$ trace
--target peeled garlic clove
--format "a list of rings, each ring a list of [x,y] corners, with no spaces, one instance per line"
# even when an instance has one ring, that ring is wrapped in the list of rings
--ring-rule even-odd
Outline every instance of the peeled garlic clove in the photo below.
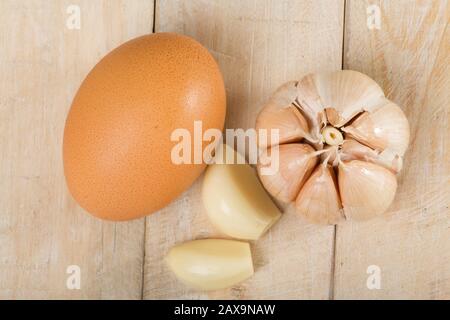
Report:
[[[288,142],[299,141],[308,134],[309,129],[307,122],[300,112],[292,105],[279,107],[272,102],[268,102],[270,103],[264,107],[259,114],[256,121],[256,129],[259,133],[261,129],[265,130],[267,139],[258,139],[258,147],[267,147],[275,144]],[[272,141],[271,136],[271,130],[274,129],[279,130],[279,141]]]
[[[261,158],[261,162],[257,166],[260,179],[265,188],[272,196],[281,201],[285,202],[289,202],[294,200],[298,194],[301,188],[312,172],[317,162],[317,156],[314,155],[314,150],[310,145],[304,144],[287,144],[279,146],[279,156],[276,158],[279,162],[279,169],[271,175],[262,175],[260,171],[265,167],[273,164],[262,157]],[[267,163],[264,165],[260,164],[262,163]]]
[[[348,162],[344,162],[339,165],[339,173],[338,178],[340,194],[344,211],[346,217],[357,220],[366,220],[378,215],[383,214],[391,204],[395,196],[397,185],[396,177],[392,172],[387,169],[375,164],[358,160],[353,160]]]
[[[213,225],[221,232],[229,236],[241,239],[257,240],[263,234],[280,218],[281,214],[279,210],[267,194],[256,175],[255,170],[247,164],[213,164],[208,167],[204,177],[202,189],[202,199],[209,218]],[[239,156],[230,146],[224,145],[227,157],[235,153]]]
[[[408,146],[409,140],[409,124],[407,119],[402,110],[395,104],[386,99],[386,103],[378,109],[372,112],[365,112],[355,119],[352,124],[342,129],[349,136],[375,149],[382,151],[389,148],[397,153],[398,155],[403,156]]]
[[[383,91],[377,83],[369,77],[359,72],[350,70],[344,70],[328,73],[320,73],[315,75],[315,84],[320,97],[327,114],[328,121],[335,127],[341,127],[362,111],[371,111],[375,110],[380,106],[380,102],[384,96]]]
[[[184,243],[171,248],[166,258],[166,262],[173,273],[185,284],[196,289],[203,290],[214,290],[223,289],[234,285],[252,276],[254,272],[250,248],[248,243],[233,240],[215,239],[204,239],[202,240],[196,240]]]
[[[397,173],[401,170],[402,166],[402,157],[401,157],[387,149],[381,153],[375,150],[352,139],[346,139],[342,145],[339,153],[340,155],[340,160],[344,161],[353,160],[362,160],[380,165]]]
[[[313,223],[324,224],[336,224],[344,219],[341,203],[339,197],[335,175],[332,166],[323,164],[318,166],[302,188],[296,200],[296,211],[306,218],[309,221]]]

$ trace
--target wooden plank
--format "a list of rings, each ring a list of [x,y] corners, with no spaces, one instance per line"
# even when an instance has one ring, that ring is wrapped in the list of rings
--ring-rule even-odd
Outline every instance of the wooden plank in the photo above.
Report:
[[[1,0],[0,7],[0,298],[141,298],[141,292],[144,240],[144,219],[127,223],[108,223],[92,218],[77,206],[67,192],[63,175],[61,146],[65,118],[74,94],[85,75],[104,54],[124,41],[152,31],[153,1],[141,0],[91,0],[60,1],[30,0],[26,1]],[[81,272],[81,290],[67,290],[66,281],[69,276],[66,272],[68,265],[79,265]],[[77,11],[69,5],[77,5],[80,10],[81,24],[79,29],[69,29],[66,25],[67,20]]]
[[[343,21],[343,1],[328,0],[316,1],[243,1],[239,0],[207,1],[198,0],[188,1],[157,1],[156,18],[156,31],[173,31],[192,36],[208,48],[217,60],[223,73],[226,86],[228,103],[226,128],[253,128],[256,116],[263,103],[277,87],[288,80],[297,79],[309,72],[341,69]],[[305,298],[328,299],[330,292],[333,255],[334,228],[309,225],[302,221],[292,212],[288,211],[277,225],[257,243],[251,243],[256,267],[255,276],[242,284],[226,290],[209,293],[191,291],[176,280],[161,259],[174,244],[193,239],[219,236],[207,220],[200,197],[201,178],[194,186],[168,207],[147,218],[144,297],[149,299],[164,298],[220,298],[245,299],[249,298],[298,299]]]
[[[410,121],[411,129],[411,144],[406,156],[403,172],[399,175],[399,186],[395,202],[387,214],[382,217],[366,223],[348,223],[337,228],[337,237],[335,297],[343,299],[351,298],[372,299],[376,298],[405,299],[450,299],[450,214],[449,205],[450,183],[449,123],[450,79],[450,30],[449,26],[450,8],[448,1],[371,1],[347,0],[345,38],[345,68],[354,69],[367,73],[381,84],[388,96],[402,107]],[[381,10],[381,29],[368,30],[366,8],[371,4],[378,5]],[[379,266],[381,273],[381,289],[369,290],[366,285],[367,269],[370,265]]]

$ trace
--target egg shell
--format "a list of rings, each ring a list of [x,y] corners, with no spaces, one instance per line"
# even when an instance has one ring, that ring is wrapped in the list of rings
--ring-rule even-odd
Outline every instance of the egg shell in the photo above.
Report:
[[[95,216],[110,220],[129,220],[149,214],[167,205],[189,187],[205,168],[206,164],[174,164],[171,159],[171,150],[178,143],[171,140],[171,133],[178,128],[187,128],[194,139],[194,121],[202,121],[203,131],[210,128],[223,129],[226,109],[225,89],[222,76],[217,64],[206,48],[191,38],[173,33],[158,33],[140,37],[125,43],[106,55],[90,72],[81,85],[74,99],[66,121],[63,143],[64,172],[70,193],[83,208]]]

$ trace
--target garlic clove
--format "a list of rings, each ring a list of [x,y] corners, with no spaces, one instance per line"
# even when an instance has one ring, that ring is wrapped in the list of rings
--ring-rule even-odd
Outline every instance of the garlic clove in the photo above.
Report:
[[[357,160],[361,160],[377,164],[382,166],[396,173],[400,172],[402,168],[402,164],[403,160],[400,156],[392,152],[389,148],[380,153],[380,152],[358,142],[358,141],[351,139],[346,139],[342,145],[339,153],[341,161]]]
[[[341,145],[324,145],[326,146],[322,149],[323,153],[320,154],[320,160],[322,163],[324,162],[329,164],[333,166],[336,166],[338,162],[337,157],[338,152]]]
[[[376,110],[380,106],[380,102],[384,97],[383,91],[377,83],[369,77],[359,72],[351,70],[343,70],[335,72],[321,73],[315,75],[315,83],[317,90],[327,114],[328,121],[335,127],[341,127],[349,121],[360,112]]]
[[[344,219],[342,208],[337,189],[337,183],[333,168],[330,165],[322,164],[318,166],[302,188],[295,202],[296,211],[312,223],[323,224],[336,224]]]
[[[319,94],[316,87],[315,80],[315,74],[308,74],[299,81],[297,85],[297,101],[306,114],[308,114],[310,119],[316,121],[318,125],[321,119],[319,115],[324,109],[324,107]]]
[[[317,162],[317,157],[314,153],[314,149],[309,144],[285,144],[279,146],[279,156],[275,158],[279,163],[278,170],[271,175],[261,175],[261,168],[272,166],[271,159],[266,159],[262,156],[257,167],[260,179],[266,190],[275,198],[283,202],[289,202],[294,200],[298,194],[301,188],[312,172]]]
[[[347,133],[347,136],[355,139],[362,143],[367,145],[375,149],[382,151],[389,148],[400,156],[403,156],[408,146],[409,140],[409,124],[407,119],[402,110],[395,104],[385,98],[385,103],[382,107],[372,112],[365,112],[356,118],[349,126],[342,128],[343,131]]]
[[[202,191],[202,199],[208,216],[212,224],[222,233],[235,238],[253,240],[257,240],[280,218],[281,214],[279,210],[265,191],[258,178],[254,169],[246,163],[242,164],[216,164],[210,165],[207,169],[203,180]],[[228,159],[241,159],[239,153],[234,151],[230,146],[224,144],[224,147],[219,149],[218,157],[223,158],[222,153],[225,153]]]
[[[249,243],[234,240],[214,239],[203,239],[186,242],[171,248],[166,258],[167,265],[180,281],[191,287],[201,290],[216,290],[230,287],[252,276],[254,272],[250,248]]]
[[[308,135],[309,129],[307,121],[295,106],[291,105],[281,107],[273,103],[273,101],[267,104],[261,111],[258,116],[256,122],[256,131],[265,130],[266,134],[265,139],[258,139],[258,145],[260,148],[265,147],[269,147],[275,144],[299,141],[303,138]],[[272,141],[271,136],[271,130],[278,130],[279,137],[279,141]],[[260,133],[258,136],[262,137]]]
[[[339,186],[339,190],[346,218],[358,220],[366,220],[378,215],[383,214],[391,204],[395,196],[397,185],[397,181],[395,175],[387,169],[375,164],[358,160],[353,160],[348,162],[341,162],[339,166],[338,182]]]

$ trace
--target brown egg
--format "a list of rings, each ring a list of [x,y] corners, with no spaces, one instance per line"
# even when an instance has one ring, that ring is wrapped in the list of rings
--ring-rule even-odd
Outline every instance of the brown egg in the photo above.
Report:
[[[66,121],[63,148],[64,169],[68,187],[72,195],[81,206],[95,216],[110,220],[126,220],[141,217],[164,207],[189,187],[205,168],[206,164],[174,164],[171,159],[171,150],[178,143],[171,141],[171,133],[178,128],[188,128],[193,139],[194,120],[202,121],[203,131],[212,127],[222,130],[226,111],[224,83],[219,69],[214,59],[204,47],[190,37],[169,33],[159,33],[134,39],[113,50],[96,65],[85,79],[75,97]]]

